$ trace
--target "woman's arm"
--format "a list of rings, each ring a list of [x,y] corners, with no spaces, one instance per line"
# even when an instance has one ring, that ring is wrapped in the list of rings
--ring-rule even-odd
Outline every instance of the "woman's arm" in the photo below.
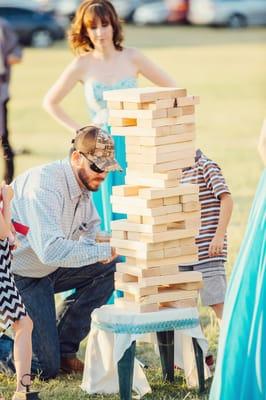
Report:
[[[263,162],[266,167],[266,119],[264,119],[263,125],[261,131],[258,146],[258,151]]]
[[[135,64],[137,68],[137,72],[141,74],[152,82],[156,85],[166,87],[175,87],[178,85],[173,78],[167,73],[148,58],[142,53],[136,49],[129,49],[130,53],[131,53],[132,59]]]
[[[80,59],[76,58],[63,72],[59,78],[44,97],[43,104],[44,109],[60,123],[68,129],[72,131],[76,131],[83,126],[82,125],[73,120],[63,109],[60,104],[62,101],[74,87],[81,79]]]

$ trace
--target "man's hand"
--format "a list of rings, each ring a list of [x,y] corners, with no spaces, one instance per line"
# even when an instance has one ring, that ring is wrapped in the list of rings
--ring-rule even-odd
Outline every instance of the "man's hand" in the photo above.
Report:
[[[209,257],[212,257],[217,256],[222,254],[224,245],[224,235],[222,235],[216,234],[213,238],[210,244],[208,252]]]
[[[105,260],[102,260],[101,263],[103,264],[107,264],[111,263],[114,259],[118,257],[118,254],[116,253],[116,249],[112,247],[111,250],[111,257]]]

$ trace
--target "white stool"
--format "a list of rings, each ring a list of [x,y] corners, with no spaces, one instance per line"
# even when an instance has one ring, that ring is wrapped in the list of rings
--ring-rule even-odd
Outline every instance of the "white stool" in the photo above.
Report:
[[[130,400],[132,388],[142,396],[151,390],[144,373],[136,359],[134,364],[136,340],[141,338],[143,334],[156,331],[159,347],[163,374],[163,378],[172,382],[174,378],[174,354],[180,352],[174,350],[174,343],[178,334],[190,339],[194,353],[190,361],[186,360],[185,374],[191,374],[193,370],[192,363],[196,364],[197,383],[201,392],[204,390],[204,359],[203,355],[207,350],[207,342],[200,328],[198,310],[194,308],[176,309],[171,308],[149,313],[136,313],[121,309],[113,305],[106,305],[92,312],[92,324],[86,351],[83,381],[81,387],[89,393],[114,393],[119,391],[121,400]]]

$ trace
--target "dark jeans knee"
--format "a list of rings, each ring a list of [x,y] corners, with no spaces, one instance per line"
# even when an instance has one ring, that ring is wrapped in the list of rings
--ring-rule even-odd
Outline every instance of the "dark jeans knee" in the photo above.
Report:
[[[50,359],[46,358],[46,359],[41,361],[37,360],[35,356],[33,354],[32,365],[32,371],[33,373],[38,375],[41,379],[46,380],[54,378],[58,375],[60,368],[60,358],[59,353]]]

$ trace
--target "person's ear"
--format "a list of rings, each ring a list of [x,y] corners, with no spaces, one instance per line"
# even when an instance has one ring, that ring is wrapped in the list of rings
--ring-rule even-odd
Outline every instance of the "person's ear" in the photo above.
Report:
[[[80,164],[82,160],[82,157],[80,153],[77,151],[75,149],[71,155],[71,162],[72,160],[73,164],[77,165],[81,165]]]

